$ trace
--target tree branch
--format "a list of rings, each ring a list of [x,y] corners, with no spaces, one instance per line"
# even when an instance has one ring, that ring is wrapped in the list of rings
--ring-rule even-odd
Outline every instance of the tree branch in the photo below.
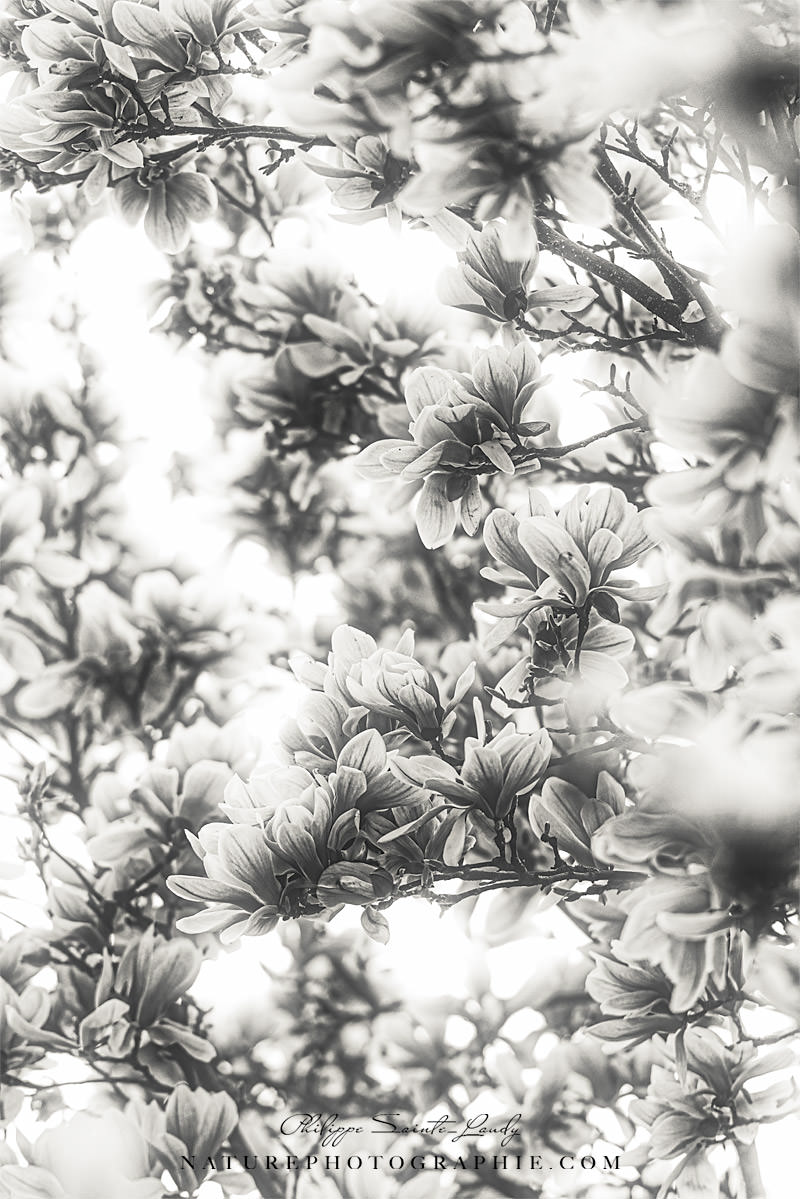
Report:
[[[698,281],[676,261],[637,203],[634,192],[630,191],[609,157],[605,148],[601,146],[597,148],[597,174],[611,195],[615,208],[629,226],[656,266],[670,291],[673,299],[682,312],[693,299],[700,307],[708,325],[707,333],[713,339],[712,343],[715,347],[728,327]],[[680,327],[685,333],[687,329],[681,320]]]
[[[535,226],[540,246],[618,288],[674,329],[683,330],[679,307],[675,302],[660,294],[629,271],[606,259],[554,229],[542,218],[535,218]]]

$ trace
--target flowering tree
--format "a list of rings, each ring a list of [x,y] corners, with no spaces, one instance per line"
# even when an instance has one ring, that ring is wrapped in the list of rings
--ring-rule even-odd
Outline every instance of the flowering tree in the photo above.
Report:
[[[0,122],[1,181],[22,237],[51,263],[66,297],[70,245],[108,204],[163,251],[168,267],[151,296],[158,332],[206,370],[218,465],[182,454],[172,475],[175,492],[217,494],[231,540],[265,545],[274,568],[295,580],[335,572],[340,620],[329,638],[150,547],[134,526],[125,485],[138,451],[69,301],[37,313],[61,347],[64,377],[33,387],[17,363],[13,333],[20,260],[3,263],[0,572],[4,760],[16,786],[23,864],[3,869],[39,906],[0,951],[3,1118],[0,1195],[33,1199],[126,1199],[229,1194],[336,1199],[560,1195],[764,1199],[757,1149],[763,1127],[795,1109],[793,1038],[800,1022],[797,916],[800,735],[800,512],[796,82],[792,4],[651,4],[545,0],[8,0],[0,24],[6,87]],[[446,911],[470,961],[468,992],[414,1003],[384,954],[396,902],[413,896]],[[337,257],[335,229],[372,222],[450,254],[435,294],[374,296]],[[245,937],[282,947],[249,1011],[227,1027],[198,1001],[197,976]],[[245,719],[289,664],[306,696],[275,739]],[[491,948],[518,941],[531,958],[521,990],[502,999],[484,962]],[[581,953],[552,945],[542,965],[531,949],[545,920],[572,927]],[[297,1143],[286,1112],[337,1113],[342,1138],[320,1117]],[[321,1163],[344,1138],[368,1169]],[[452,1138],[485,1111],[475,1155]],[[368,1111],[385,1113],[379,1141],[359,1136]],[[72,1111],[76,1083],[91,1100]]]

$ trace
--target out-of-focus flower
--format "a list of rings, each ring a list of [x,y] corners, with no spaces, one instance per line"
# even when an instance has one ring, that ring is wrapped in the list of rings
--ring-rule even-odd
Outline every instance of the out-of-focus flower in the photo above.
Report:
[[[60,1125],[43,1131],[34,1142],[22,1145],[28,1166],[0,1165],[0,1194],[11,1199],[24,1195],[34,1199],[108,1199],[112,1195],[121,1199],[159,1199],[162,1189],[157,1169],[151,1170],[148,1147],[135,1123],[120,1111],[110,1109],[101,1113],[86,1111],[76,1112]]]
[[[85,581],[88,571],[86,565],[71,554],[57,537],[47,537],[43,519],[44,500],[40,489],[33,484],[19,480],[3,488],[0,494],[0,570],[3,581],[13,583],[15,571],[31,566],[47,584],[60,589],[72,588]]]
[[[203,762],[224,763],[235,773],[245,776],[249,774],[258,757],[260,745],[259,738],[248,729],[244,719],[235,719],[220,727],[207,717],[202,716],[187,725],[178,724],[171,732],[165,758],[165,766],[176,768],[184,781],[182,790],[187,791],[186,779],[193,765]]]
[[[667,813],[637,810],[618,815],[606,821],[592,838],[592,852],[598,860],[648,870],[654,876],[620,901],[628,914],[618,942],[618,956],[623,960],[645,961],[660,966],[673,985],[670,1007],[672,1011],[685,1011],[697,1002],[711,979],[724,986],[728,931],[739,926],[738,914],[708,871],[713,850],[707,835],[695,822]]]
[[[199,869],[199,863],[186,838],[187,831],[196,834],[207,823],[218,819],[225,788],[232,776],[232,768],[227,761],[208,760],[199,755],[179,773],[175,766],[150,765],[139,777],[133,791],[123,786],[117,775],[100,776],[93,795],[93,820],[86,823],[95,830],[86,845],[94,863],[104,868],[103,883],[106,893],[123,892],[144,877],[151,879],[151,890],[154,895],[165,896],[164,885],[157,863],[168,860],[175,873]],[[201,724],[197,740],[188,739],[187,744],[210,749]],[[217,730],[217,743],[225,747],[225,730]],[[244,766],[250,765],[255,755],[237,759]],[[177,749],[171,736],[169,750]],[[168,759],[176,756],[182,761],[181,756],[170,752]]]
[[[800,348],[797,330],[800,324],[797,301],[800,248],[796,233],[785,226],[762,230],[738,256],[726,284],[728,304],[739,316],[739,324],[724,335],[718,355],[700,354],[690,368],[682,395],[673,391],[656,406],[653,423],[659,437],[697,462],[686,469],[662,473],[647,484],[647,496],[656,508],[654,523],[690,557],[697,556],[691,540],[697,531],[735,522],[743,562],[775,565],[797,548],[790,489],[776,487],[776,480],[789,474],[796,436],[795,398],[800,378]],[[715,559],[721,557],[721,547],[715,547]]]
[[[176,1186],[198,1188],[203,1181],[216,1173],[213,1165],[215,1157],[237,1124],[238,1112],[234,1101],[228,1093],[210,1092],[202,1088],[192,1089],[183,1081],[173,1089],[164,1110],[156,1103],[130,1104],[125,1114],[137,1127],[148,1149],[153,1168],[160,1171],[166,1167]]]
[[[311,27],[308,52],[296,58],[271,81],[275,96],[293,128],[314,133],[325,127],[334,136],[348,136],[375,123],[364,119],[362,94],[368,95],[372,111],[391,126],[402,121],[402,102],[413,77],[427,78],[433,68],[460,51],[468,62],[482,40],[473,30],[480,19],[490,23],[507,4],[507,0],[481,0],[478,5],[460,0],[411,0],[399,10],[384,0],[372,0],[354,10],[338,4],[304,10],[302,17]],[[327,96],[316,94],[319,85],[326,84]]]
[[[617,945],[619,958],[659,964],[673,984],[672,1011],[686,1010],[699,1000],[710,978],[723,985],[727,955],[726,944],[730,931],[744,929],[756,938],[777,920],[782,921],[800,868],[797,840],[798,807],[790,798],[789,774],[797,769],[796,738],[789,736],[789,747],[782,746],[780,736],[742,735],[741,725],[728,723],[728,731],[743,744],[745,753],[732,741],[720,759],[719,719],[696,747],[667,747],[639,773],[649,795],[639,808],[609,819],[593,836],[592,851],[597,858],[625,868],[644,868],[653,877],[620,902],[628,914]],[[758,773],[767,781],[760,811],[750,813],[755,776],[749,777],[751,752],[762,765]],[[764,762],[789,748],[789,759],[780,760],[779,788],[772,792]],[[715,753],[710,761],[705,752],[713,745]],[[746,787],[741,800],[736,793]]]
[[[81,1047],[116,1058],[123,1058],[135,1051],[138,1060],[160,1081],[174,1083],[181,1075],[174,1063],[166,1059],[162,1047],[178,1046],[196,1060],[209,1061],[214,1055],[213,1045],[181,1022],[177,1005],[197,977],[202,958],[196,947],[186,940],[163,940],[150,929],[128,945],[115,969],[107,954],[94,997],[94,1008],[81,1022],[79,1031]]]
[[[43,1055],[43,1047],[37,1033],[47,1022],[51,1008],[50,998],[45,991],[29,982],[24,976],[15,978],[8,970],[12,977],[0,976],[0,1047],[7,1070],[15,1071],[36,1063]]]
[[[739,325],[725,335],[720,350],[720,357],[730,376],[742,384],[762,392],[797,394],[800,373],[800,243],[797,233],[785,225],[760,229],[740,250],[729,265],[724,286],[729,302],[739,316]]]

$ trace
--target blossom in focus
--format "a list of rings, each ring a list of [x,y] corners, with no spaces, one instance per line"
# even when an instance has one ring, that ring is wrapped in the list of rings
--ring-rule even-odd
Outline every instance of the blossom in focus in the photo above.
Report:
[[[476,810],[494,822],[506,819],[517,801],[528,794],[536,785],[547,766],[552,750],[552,742],[546,729],[534,734],[518,734],[512,725],[507,725],[486,742],[471,737],[466,740],[463,766],[458,770],[440,759],[429,756],[395,760],[395,767],[406,777],[413,778],[421,785],[463,807]]]
[[[381,137],[371,135],[336,138],[338,151],[336,163],[332,164],[307,156],[304,160],[311,169],[325,179],[334,203],[348,214],[338,218],[357,224],[387,215],[395,227],[400,227],[400,214],[396,196],[408,178],[409,162],[395,156]]]
[[[548,824],[550,836],[556,838],[558,853],[568,855],[584,865],[591,865],[595,862],[591,851],[592,837],[605,822],[623,811],[625,804],[625,790],[608,772],[601,771],[598,776],[595,797],[589,798],[575,785],[563,779],[552,777],[545,780],[540,793],[532,796],[529,805],[529,818],[534,831],[540,836]]]
[[[586,990],[599,1004],[605,1019],[591,1026],[592,1035],[606,1041],[630,1047],[649,1041],[654,1034],[666,1035],[682,1028],[682,1016],[670,1010],[672,984],[660,968],[646,963],[624,963],[610,955],[598,955],[594,967],[586,978]]]
[[[217,193],[210,179],[201,173],[192,171],[168,172],[148,165],[138,172],[127,176],[118,182],[114,190],[114,202],[122,215],[130,224],[136,224],[144,215],[144,229],[156,246],[167,253],[176,254],[185,248],[189,241],[192,223],[206,220],[213,215],[217,204]]]
[[[495,345],[476,355],[469,374],[422,366],[409,377],[405,390],[406,405],[412,417],[410,428],[413,442],[397,439],[372,443],[357,458],[358,471],[368,478],[383,478],[398,474],[404,482],[424,481],[415,514],[420,539],[427,548],[436,548],[450,539],[459,519],[466,532],[474,535],[480,522],[481,495],[477,476],[481,473],[515,474],[517,464],[511,454],[516,450],[526,452],[518,466],[532,469],[536,467],[535,455],[526,440],[548,430],[548,422],[530,422],[527,417],[537,390],[543,383],[539,358],[528,342],[521,342],[510,351]]]
[[[206,825],[195,843],[208,877],[178,876],[171,878],[168,886],[182,898],[210,902],[209,910],[181,921],[183,931],[222,930],[222,941],[268,931],[279,918],[347,903],[363,904],[390,894],[393,880],[377,861],[367,859],[376,836],[369,833],[373,814],[401,806],[418,798],[415,789],[389,772],[387,751],[381,734],[368,728],[348,741],[338,755],[334,771],[324,778],[297,766],[273,768],[245,783],[236,777],[227,787],[223,809],[233,823]]]
[[[488,550],[504,569],[487,568],[483,573],[491,580],[525,593],[507,603],[480,603],[479,609],[500,619],[490,635],[490,644],[500,644],[531,614],[545,608],[570,614],[590,602],[600,616],[618,623],[617,599],[642,600],[656,598],[663,589],[639,585],[635,580],[617,576],[615,572],[633,564],[653,546],[640,513],[617,488],[603,487],[592,493],[584,486],[557,514],[543,492],[531,491],[527,508],[517,517],[502,509],[496,509],[488,516],[483,534]]]
[[[186,933],[218,932],[223,943],[232,942],[240,936],[269,932],[275,927],[281,912],[281,888],[276,876],[272,857],[262,829],[254,826],[210,824],[202,828],[194,845],[207,876],[181,875],[171,876],[168,880],[169,889],[180,898],[206,904],[206,909],[181,919],[177,926]]]
[[[667,1159],[681,1158],[680,1169],[692,1168],[703,1149],[723,1139],[731,1139],[745,1145],[751,1144],[758,1121],[773,1119],[791,1110],[797,1099],[797,1085],[785,1078],[752,1092],[747,1085],[761,1076],[791,1066],[794,1056],[786,1049],[773,1050],[759,1057],[752,1043],[745,1041],[735,1046],[727,1046],[711,1028],[690,1027],[684,1037],[686,1068],[682,1075],[670,1064],[654,1066],[646,1099],[633,1100],[631,1111],[635,1118],[650,1128],[650,1148],[655,1157]],[[711,1169],[711,1177],[716,1187],[716,1175]]]
[[[440,278],[437,294],[443,303],[477,313],[501,322],[512,322],[532,308],[544,306],[566,311],[585,309],[596,297],[591,287],[572,285],[531,290],[530,284],[538,264],[539,252],[535,232],[531,229],[529,254],[523,258],[512,257],[504,243],[509,234],[496,222],[489,222],[482,230],[469,236],[465,248],[459,254],[459,267],[447,269]]]

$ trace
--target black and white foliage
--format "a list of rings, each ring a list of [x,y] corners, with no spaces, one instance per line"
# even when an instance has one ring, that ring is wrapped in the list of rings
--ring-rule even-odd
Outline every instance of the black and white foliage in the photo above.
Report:
[[[800,469],[796,9],[782,0],[656,3],[574,0],[7,0],[1,18],[0,181],[26,249],[1,261],[0,678],[5,771],[14,782],[22,863],[3,850],[10,918],[0,955],[1,1197],[9,1199],[131,1199],[258,1194],[267,1199],[477,1199],[494,1196],[765,1199],[757,1149],[765,1127],[796,1110],[800,725]],[[142,228],[165,264],[151,290],[152,336],[201,374],[196,410],[213,418],[212,450],[201,455],[173,446],[173,496],[207,497],[229,550],[255,544],[294,586],[334,575],[338,620],[309,629],[278,602],[149,544],[132,518],[130,478],[140,449],[71,293],[70,249],[109,212]],[[405,1129],[446,1111],[455,1127],[482,1110],[518,1128],[511,1148],[530,1168],[458,1170],[448,1130],[396,1132],[402,1170],[276,1172],[263,1163],[288,1152],[281,1125],[289,1112],[394,1112]],[[391,959],[393,904],[424,899],[472,943],[469,993],[415,1001]],[[434,241],[450,265],[409,296],[364,289],[338,230],[378,222],[389,237]],[[195,990],[203,965],[224,963],[245,937],[269,939],[277,955],[238,1023],[217,1022]],[[59,370],[33,385],[17,352],[20,326],[59,346]],[[485,955],[515,941],[528,958],[518,995],[497,994]],[[292,669],[305,697],[277,731],[253,715]],[[530,934],[559,918],[583,947],[537,959]],[[620,1158],[612,1174],[557,1169],[564,1154]],[[51,294],[31,303],[29,270],[46,260]],[[453,1169],[414,1171],[413,1156],[436,1152]],[[478,1142],[487,1163],[507,1145],[496,1129]]]

